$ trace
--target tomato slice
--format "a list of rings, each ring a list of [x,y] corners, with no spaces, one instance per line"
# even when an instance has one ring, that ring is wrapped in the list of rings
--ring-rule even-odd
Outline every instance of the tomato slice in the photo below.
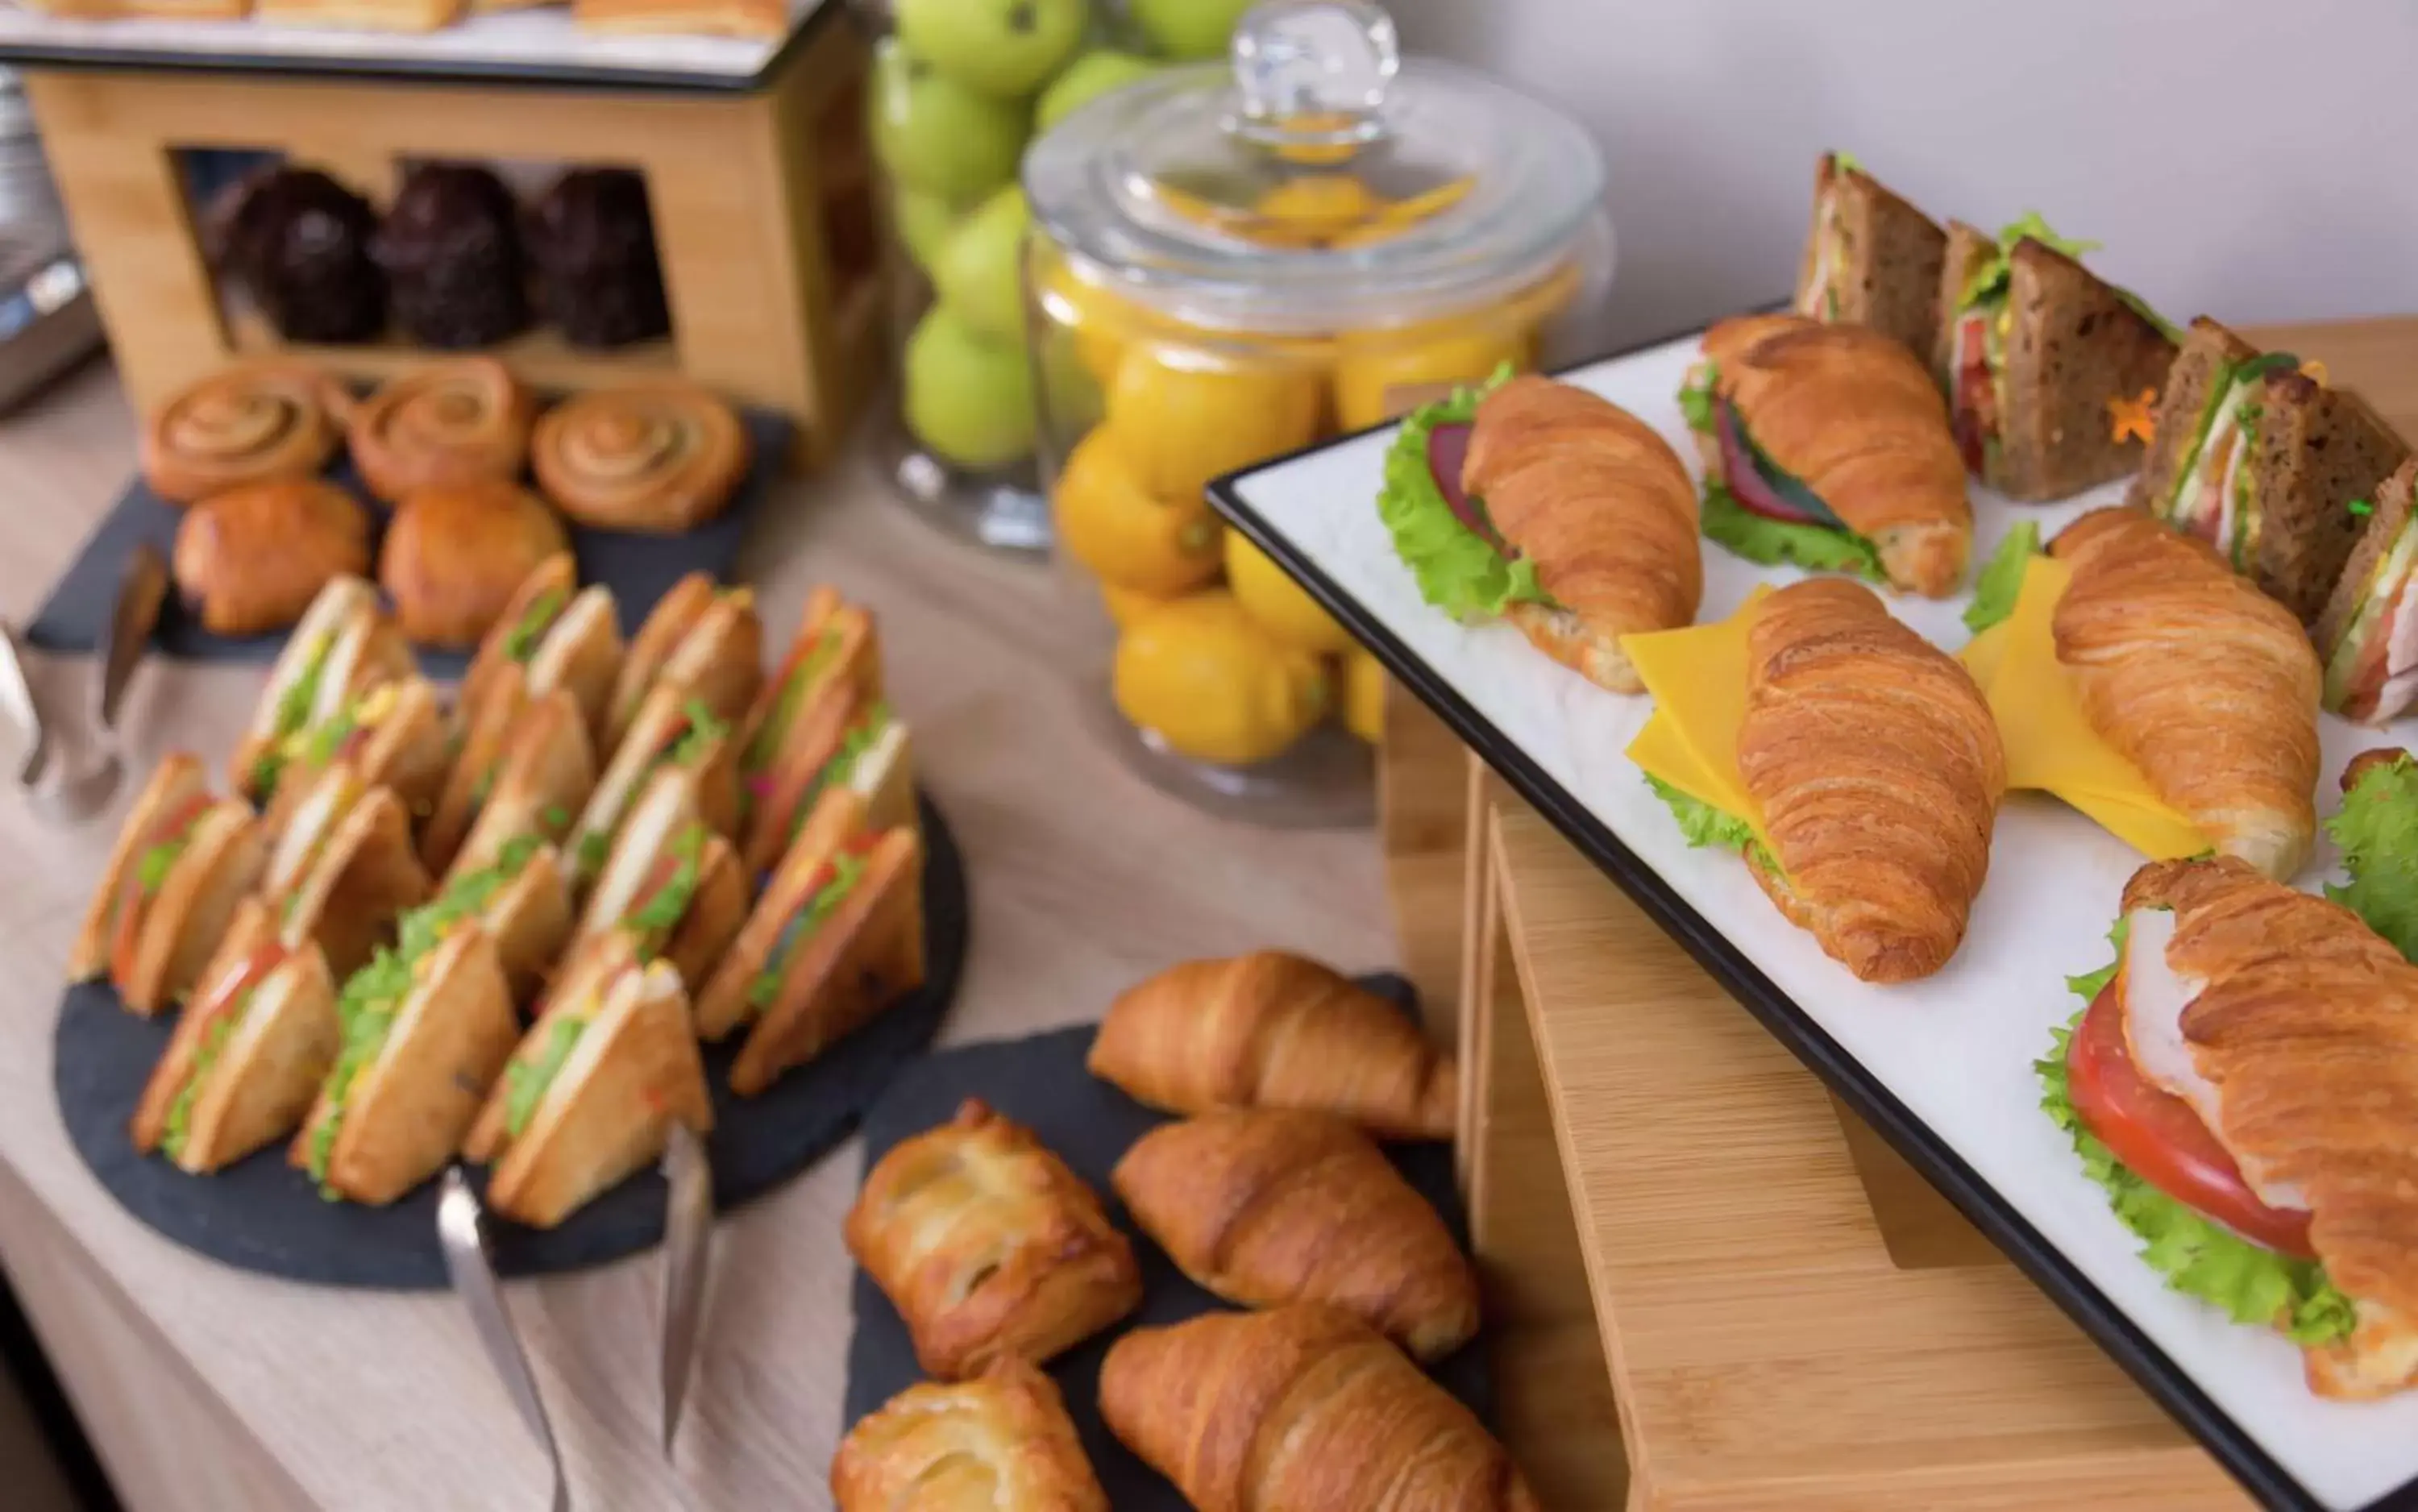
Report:
[[[131,974],[147,893],[142,884],[142,860],[151,849],[179,835],[210,807],[212,801],[207,793],[194,793],[172,809],[143,837],[131,852],[128,869],[122,880],[113,925],[110,958],[113,979],[122,984]]]
[[[2235,1162],[2188,1103],[2148,1081],[2134,1065],[2125,1035],[2120,974],[2096,996],[2068,1048],[2070,1097],[2082,1122],[2126,1167],[2162,1191],[2257,1244],[2298,1258],[2315,1258],[2309,1240],[2310,1214],[2301,1210],[2273,1208],[2262,1202],[2244,1182]]]

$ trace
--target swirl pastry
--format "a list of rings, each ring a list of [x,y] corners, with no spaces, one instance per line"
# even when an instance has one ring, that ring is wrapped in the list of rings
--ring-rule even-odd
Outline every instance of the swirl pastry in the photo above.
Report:
[[[603,528],[658,534],[684,532],[721,514],[752,460],[748,435],[730,406],[699,387],[678,383],[660,383],[589,392],[559,405],[540,419],[531,445],[532,460],[540,487],[571,519]]]
[[[174,573],[181,595],[198,609],[202,628],[212,634],[237,636],[258,634],[297,624],[323,587],[339,576],[364,574],[370,564],[369,523],[362,506],[343,489],[311,477],[258,481],[215,494],[188,511],[178,527],[174,552]]]
[[[229,487],[273,478],[306,477],[321,471],[338,446],[352,400],[342,385],[329,374],[298,362],[272,360],[237,364],[213,374],[174,397],[150,416],[140,442],[140,467],[152,491],[173,504],[186,504]]]
[[[439,362],[390,380],[354,408],[347,432],[351,456],[373,493],[391,503],[417,489],[516,479],[526,460],[535,401],[502,363],[490,359],[467,358]]]
[[[379,558],[379,582],[395,604],[398,621],[414,643],[467,648],[479,642],[506,611],[522,581],[543,560],[569,548],[562,526],[539,497],[511,482],[487,480],[456,486],[423,489],[404,497],[390,527]]]

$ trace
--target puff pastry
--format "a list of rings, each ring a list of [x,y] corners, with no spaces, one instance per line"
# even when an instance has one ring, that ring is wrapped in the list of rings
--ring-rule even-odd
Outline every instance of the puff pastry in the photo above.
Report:
[[[466,358],[436,362],[388,381],[354,409],[347,431],[351,457],[374,494],[391,503],[417,490],[517,479],[527,457],[536,401],[503,363],[490,359]]]
[[[1129,1244],[1108,1221],[1096,1196],[1030,1132],[975,1099],[968,1099],[952,1122],[899,1144],[876,1164],[844,1226],[849,1251],[900,1311],[926,1372],[944,1380],[965,1379],[1004,1356],[1042,1363],[1122,1318],[1140,1302],[1140,1277]]]
[[[1110,1506],[1050,1378],[1021,1360],[1001,1359],[973,1380],[953,1384],[925,1382],[910,1387],[857,1424],[841,1443],[830,1473],[836,1512],[1110,1512]]]
[[[573,520],[602,528],[661,534],[684,532],[716,517],[727,507],[752,459],[748,434],[730,405],[696,385],[669,382],[590,391],[559,405],[540,420],[533,440],[533,465],[542,490]]]
[[[365,574],[370,565],[369,519],[360,503],[341,488],[306,476],[244,484],[214,494],[190,509],[179,522],[173,555],[174,574],[182,597],[197,609],[202,627],[211,634],[247,637],[298,624],[321,589],[338,576]]]
[[[230,487],[274,479],[309,477],[321,472],[338,447],[351,399],[340,382],[314,367],[286,359],[239,363],[207,377],[161,405],[146,421],[140,445],[140,469],[152,491],[172,503],[189,503]]]

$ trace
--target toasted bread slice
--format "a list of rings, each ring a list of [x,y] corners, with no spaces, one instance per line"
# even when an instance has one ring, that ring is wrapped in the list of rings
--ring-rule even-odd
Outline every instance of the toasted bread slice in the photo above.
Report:
[[[839,753],[852,725],[867,710],[850,680],[833,677],[813,693],[789,727],[787,740],[771,763],[751,779],[752,801],[744,805],[748,816],[742,837],[742,862],[751,876],[767,871],[781,858],[812,801],[823,771]]]
[[[473,733],[423,837],[423,853],[433,866],[485,866],[506,840],[528,832],[550,842],[561,840],[591,796],[597,775],[584,714],[574,694],[559,689],[515,710],[499,733],[486,728]],[[506,708],[519,675],[515,667],[495,684],[497,694],[486,706],[490,713]],[[465,780],[474,754],[486,748],[486,766]]]
[[[518,670],[524,689],[532,695],[566,690],[578,701],[591,743],[601,741],[624,653],[612,590],[601,585],[579,589],[573,557],[562,552],[544,560],[526,577],[482,644],[463,681],[458,703],[468,725],[484,715],[486,702],[508,669]]]
[[[749,907],[746,878],[729,843],[707,825],[700,811],[696,773],[678,766],[656,772],[628,817],[590,895],[574,938],[581,940],[625,926],[641,934],[641,955],[661,954],[699,981],[738,933]],[[679,875],[684,864],[694,865],[687,903],[675,919],[644,923],[636,918],[661,886]],[[693,856],[681,857],[677,850],[684,844],[694,847]]]
[[[2268,374],[2248,442],[2253,534],[2247,570],[2257,586],[2308,624],[2319,619],[2366,522],[2346,508],[2353,499],[2365,498],[2410,456],[2410,449],[2361,395],[2325,386],[2304,370],[2289,369]]]
[[[375,588],[361,578],[346,575],[332,579],[314,600],[281,651],[246,729],[231,756],[231,780],[239,794],[259,803],[273,798],[288,754],[281,747],[305,730],[333,717],[348,700],[382,683],[414,676],[415,658],[396,623],[380,608]]]
[[[479,917],[494,937],[515,1006],[530,1003],[542,989],[546,974],[569,939],[575,916],[569,878],[558,850],[550,845],[539,845],[516,866],[506,866],[513,855],[499,856],[497,866],[506,874],[501,886],[494,893]]]
[[[676,703],[696,698],[725,724],[741,719],[754,698],[761,680],[762,629],[751,590],[743,588],[717,588],[708,575],[698,572],[683,578],[665,596],[631,643],[617,678],[606,718],[605,750],[617,753],[649,695],[661,686],[673,690]]]
[[[876,829],[908,828],[921,830],[916,802],[911,737],[908,726],[894,716],[880,726],[872,742],[858,757],[849,775],[849,785],[865,801],[867,825]]]
[[[399,915],[429,898],[433,884],[411,847],[409,819],[392,790],[377,787],[360,794],[346,811],[303,879],[281,900],[280,939],[289,952],[315,943],[332,972],[346,976],[367,962],[375,948],[391,940]]]
[[[336,760],[350,760],[367,784],[391,788],[417,827],[431,814],[453,758],[451,725],[431,683],[416,676],[379,684],[346,701],[326,721],[315,722],[299,740],[289,738],[292,756],[266,814],[271,832],[283,832],[313,779]]]
[[[711,1131],[714,1115],[680,974],[666,962],[618,975],[591,1014],[558,1013],[532,1029],[503,1082],[522,1081],[520,1105],[506,1091],[506,1138],[486,1195],[492,1208],[532,1227],[552,1228],[594,1198],[653,1162],[662,1153],[674,1120],[701,1135]],[[513,1134],[511,1112],[521,1113],[521,1130]]]
[[[495,941],[483,925],[472,924],[453,929],[421,964],[375,1057],[341,1089],[333,1084],[344,1067],[333,1073],[294,1144],[295,1159],[308,1169],[314,1145],[332,1123],[322,1188],[350,1200],[379,1206],[395,1200],[438,1171],[451,1158],[518,1037],[518,1024]]]
[[[1814,319],[1865,326],[1899,342],[1926,365],[1932,360],[1940,319],[1939,289],[1948,241],[1939,225],[1858,167],[1840,165],[1834,153],[1818,159],[1812,224],[1801,263],[1795,308]]]
[[[187,842],[152,895],[135,900],[141,918],[130,935],[120,922],[118,940],[130,948],[113,951],[112,978],[127,1009],[146,1016],[184,998],[217,948],[241,902],[255,887],[266,863],[267,845],[264,833],[244,803],[233,799],[217,802],[193,823]]]
[[[171,821],[189,822],[209,801],[205,766],[197,755],[181,751],[170,753],[157,766],[126,816],[67,962],[70,981],[94,981],[109,974],[112,944],[121,906],[130,901],[129,891],[144,852],[159,842],[161,826]]]
[[[849,681],[868,700],[881,695],[881,666],[877,633],[870,613],[843,600],[835,590],[819,586],[809,594],[797,632],[774,676],[764,683],[741,725],[742,776],[769,770],[787,747],[790,732],[817,694],[835,680]]]
[[[883,831],[864,853],[865,874],[820,926],[797,941],[781,968],[779,992],[757,1019],[730,1071],[730,1086],[740,1096],[758,1096],[788,1070],[806,1062],[921,985],[926,973],[921,896],[922,842],[912,830]]]
[[[559,551],[543,558],[524,576],[478,646],[460,683],[456,705],[464,712],[466,724],[473,724],[494,680],[509,667],[525,669],[536,648],[578,590],[575,560],[569,551]]]
[[[726,955],[693,997],[700,1036],[719,1042],[756,1016],[750,994],[797,913],[805,908],[826,877],[826,864],[842,846],[866,829],[866,804],[852,786],[827,790],[817,801],[787,853],[782,857]]]
[[[2110,405],[2158,392],[2177,354],[2177,346],[2150,319],[2076,260],[2028,237],[2010,252],[2009,327],[1999,388],[2005,403],[1984,481],[2012,499],[2036,502],[2064,498],[2135,471],[2144,461],[2145,444],[2136,436],[2117,437]]]
[[[530,704],[526,669],[514,661],[499,664],[484,680],[480,699],[458,698],[454,714],[460,743],[420,835],[421,857],[433,874],[442,876],[450,869],[495,786],[504,753]]]
[[[566,951],[529,1016],[530,1029],[512,1059],[515,1061],[545,1042],[539,1032],[550,1019],[566,1013],[591,1017],[612,982],[624,973],[637,974],[645,966],[636,954],[634,937],[625,931],[609,931],[575,944]],[[463,1141],[462,1153],[467,1160],[489,1164],[500,1154],[509,1138],[508,1126],[512,1087],[509,1061],[506,1076],[497,1080]]]
[[[371,786],[362,779],[356,762],[341,758],[297,783],[298,791],[291,802],[286,821],[272,841],[260,885],[260,894],[273,902],[282,901],[300,886],[332,839],[342,821]]]
[[[582,888],[592,882],[647,783],[661,771],[676,766],[694,776],[698,815],[716,832],[727,835],[735,829],[740,802],[735,743],[727,729],[693,741],[694,715],[705,707],[666,684],[650,693],[626,736],[602,772],[565,845]]]

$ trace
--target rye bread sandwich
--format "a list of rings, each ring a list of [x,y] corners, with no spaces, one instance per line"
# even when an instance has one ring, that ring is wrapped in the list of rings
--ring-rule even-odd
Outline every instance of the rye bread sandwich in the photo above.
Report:
[[[2418,602],[2410,586],[2418,564],[2418,523],[2413,523],[2413,496],[2418,495],[2418,457],[2403,461],[2367,497],[2348,502],[2344,512],[2363,525],[2359,538],[2318,622],[2315,638],[2325,665],[2323,706],[2347,719],[2380,725],[2401,716],[2418,702]]]
[[[127,1009],[146,1016],[184,999],[216,951],[243,899],[254,889],[268,858],[265,835],[246,803],[211,795],[200,758],[181,751],[163,758],[126,817],[68,958],[69,981],[110,980]]]
[[[1796,313],[1820,321],[1865,326],[1901,344],[1920,361],[1929,365],[1937,341],[1941,272],[1946,253],[1947,237],[1938,225],[1865,172],[1849,153],[1825,153],[1817,161],[1812,223],[1802,256],[1794,302]]]

